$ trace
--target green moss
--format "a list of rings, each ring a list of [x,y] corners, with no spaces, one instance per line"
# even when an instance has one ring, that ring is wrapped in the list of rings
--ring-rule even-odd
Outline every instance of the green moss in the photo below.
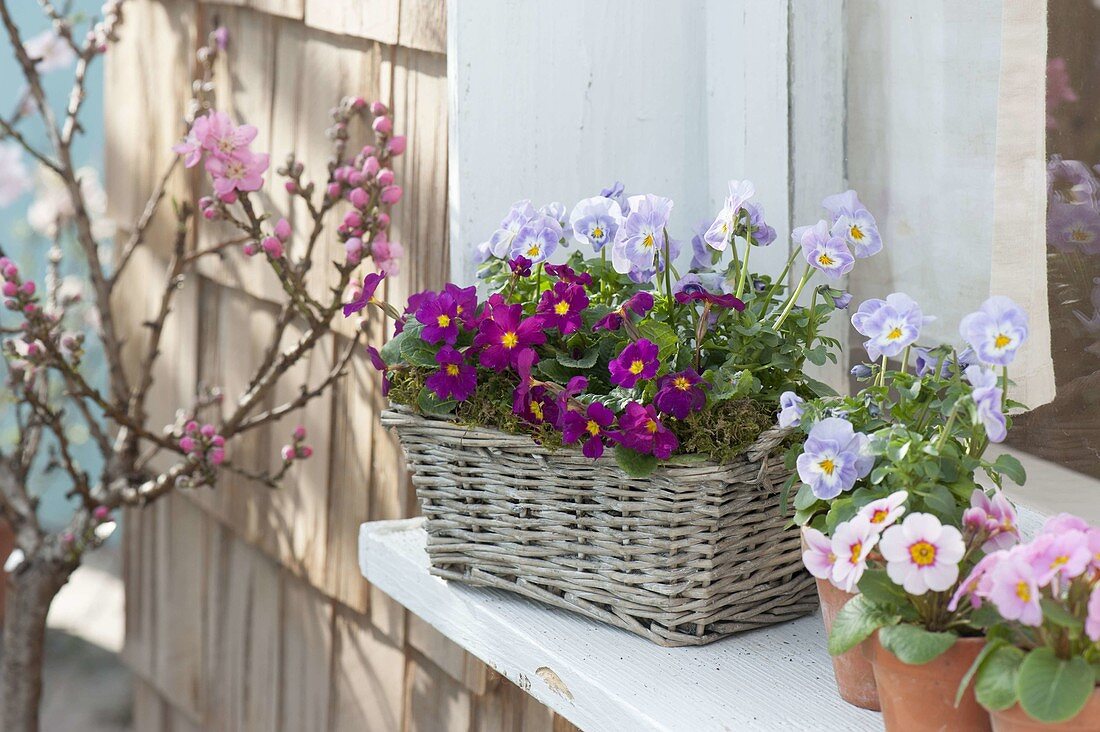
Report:
[[[669,419],[669,426],[680,441],[679,454],[701,454],[718,463],[729,462],[736,458],[766,429],[775,424],[774,410],[750,398],[740,398],[717,403],[682,420]],[[528,434],[541,445],[551,448],[561,447],[561,434],[549,425],[533,425],[512,413],[514,375],[500,374],[490,370],[478,369],[478,389],[470,399],[457,405],[453,416],[458,423],[491,427],[513,434]],[[390,401],[414,407],[430,370],[414,367],[391,372]]]

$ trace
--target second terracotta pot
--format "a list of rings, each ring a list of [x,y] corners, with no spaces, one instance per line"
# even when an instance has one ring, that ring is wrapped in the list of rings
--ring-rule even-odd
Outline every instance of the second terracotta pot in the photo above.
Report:
[[[1100,688],[1097,688],[1092,694],[1084,709],[1073,719],[1058,723],[1045,723],[1034,720],[1017,705],[1006,710],[990,712],[994,732],[1093,732],[1100,729]]]
[[[961,638],[945,653],[927,664],[911,665],[902,662],[879,644],[877,632],[870,640],[870,654],[886,729],[890,732],[952,732],[956,731],[979,732],[992,729],[989,714],[975,699],[972,686],[968,688],[957,708],[954,702],[960,682],[984,645],[984,638]]]
[[[876,711],[880,711],[880,704],[871,663],[864,648],[870,641],[866,641],[859,646],[832,658],[835,679],[840,696],[849,703],[862,708]],[[827,637],[831,631],[833,620],[846,603],[855,596],[836,587],[832,583],[818,579],[816,583]]]

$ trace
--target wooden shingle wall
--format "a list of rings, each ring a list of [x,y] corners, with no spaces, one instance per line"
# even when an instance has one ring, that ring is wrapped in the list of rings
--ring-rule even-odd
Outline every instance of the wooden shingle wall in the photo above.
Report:
[[[296,467],[278,492],[229,477],[217,489],[177,494],[125,519],[125,573],[127,600],[126,659],[136,674],[135,725],[138,730],[331,730],[566,730],[571,726],[361,580],[356,563],[356,534],[361,521],[405,517],[417,511],[398,446],[376,421],[382,404],[377,375],[361,355],[340,387],[302,413],[232,446],[232,459],[256,470],[272,465],[295,423],[305,424],[315,456]],[[123,228],[135,219],[171,155],[170,146],[180,136],[196,42],[218,23],[229,29],[230,51],[218,67],[217,107],[261,129],[256,145],[271,153],[274,169],[292,149],[307,166],[307,179],[322,179],[329,109],[346,93],[383,100],[393,108],[397,129],[409,136],[409,150],[395,168],[406,194],[394,217],[392,237],[406,245],[404,271],[387,286],[394,301],[427,286],[440,286],[447,276],[447,95],[444,0],[136,0],[129,4],[122,40],[107,61],[107,184],[112,214]],[[199,384],[221,385],[229,395],[243,387],[275,316],[280,288],[259,262],[235,256],[206,265],[178,296],[150,409],[166,425]],[[153,225],[151,246],[134,259],[118,302],[135,351],[163,281],[173,226],[167,209]],[[289,218],[300,234],[301,212],[290,207],[280,181],[269,179],[262,201],[263,209]],[[329,368],[336,351],[325,349],[295,375],[314,381]],[[185,196],[201,183],[198,174],[181,170],[170,180],[169,195]],[[226,231],[207,225],[191,247],[218,242]],[[333,237],[323,242],[325,258],[340,255]],[[384,323],[371,322],[373,337],[382,338]]]

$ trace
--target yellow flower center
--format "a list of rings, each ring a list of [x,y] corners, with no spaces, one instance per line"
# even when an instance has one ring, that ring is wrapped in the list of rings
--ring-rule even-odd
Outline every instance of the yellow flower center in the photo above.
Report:
[[[644,369],[645,363],[639,359],[632,361],[629,367],[629,370],[632,374],[637,375],[641,373]]]
[[[458,375],[460,370],[458,365],[454,364],[447,364],[445,368],[446,374],[453,377]]]
[[[648,432],[655,433],[658,429],[658,425],[656,421],[650,418],[645,425]]]
[[[1058,569],[1062,567],[1068,563],[1069,557],[1065,555],[1062,555],[1055,558],[1051,563],[1050,568],[1053,569]]]
[[[901,329],[895,326],[887,335],[887,340],[895,340],[901,338],[903,334]]]
[[[1011,342],[1011,338],[1003,333],[999,333],[995,338],[994,343],[994,347],[998,349],[1002,349],[1008,346]]]
[[[826,253],[819,254],[818,260],[821,265],[826,267],[831,266],[835,263],[833,259]]]
[[[870,523],[875,524],[881,524],[889,517],[889,510],[880,508],[876,510],[871,514]]]
[[[1026,581],[1018,581],[1016,588],[1016,595],[1022,602],[1029,602],[1031,599],[1031,590]]]
[[[526,252],[527,256],[532,258],[537,257],[540,253],[540,247],[537,245],[532,245]]]
[[[827,458],[819,462],[820,469],[828,476],[832,476],[835,471],[836,467],[834,460],[830,458]]]
[[[1081,228],[1075,228],[1070,233],[1070,239],[1075,242],[1082,243],[1090,242],[1093,238],[1092,234],[1088,230]]]
[[[589,420],[586,425],[586,431],[592,436],[597,436],[600,432],[600,428],[598,424],[593,420]]]
[[[510,349],[515,347],[518,343],[518,337],[515,332],[506,332],[502,337],[501,342],[504,347]]]
[[[932,544],[926,541],[922,540],[910,546],[909,550],[912,562],[920,567],[929,566],[935,562],[937,548]]]
[[[437,317],[437,323],[439,327],[445,328],[449,326],[451,322],[450,316],[446,314],[442,314]]]
[[[864,234],[858,225],[853,224],[850,228],[850,237],[856,241],[860,241],[864,238]]]
[[[649,249],[654,246],[654,237],[652,233],[647,233],[644,238],[642,244],[643,248]]]
[[[554,312],[558,315],[565,315],[569,312],[570,308],[569,303],[565,301],[559,301],[554,307]]]
[[[689,390],[692,386],[689,380],[683,376],[679,376],[674,379],[673,384],[676,389],[683,391]]]
[[[850,545],[850,555],[849,562],[853,565],[858,564],[861,558],[863,549],[862,542],[858,541]]]
[[[530,404],[530,410],[533,415],[538,421],[542,421],[544,419],[544,415],[543,408],[541,403],[533,400]]]
[[[592,231],[592,238],[598,239],[602,239],[604,235],[604,230],[600,226],[596,226]]]

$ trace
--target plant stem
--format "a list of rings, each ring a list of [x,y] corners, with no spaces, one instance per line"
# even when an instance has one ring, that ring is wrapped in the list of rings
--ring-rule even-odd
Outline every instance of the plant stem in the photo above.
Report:
[[[959,407],[959,401],[956,401],[952,408],[942,433],[936,444],[937,453],[945,445],[946,441],[952,430],[957,414]]]
[[[1007,409],[1008,377],[1007,366],[1002,366],[1001,383],[1002,381],[1002,403],[1001,407],[1003,414]]]
[[[743,295],[747,277],[748,270],[749,256],[752,249],[751,232],[746,232],[746,241],[747,245],[745,254],[740,271],[739,281],[736,290],[735,296],[740,299]]]
[[[779,275],[772,283],[765,295],[764,300],[764,311],[761,315],[762,319],[765,315],[767,310],[770,306],[771,300],[780,283],[784,281],[788,274],[794,261],[800,252],[800,248],[795,248],[792,252],[785,266]]]
[[[669,326],[675,328],[674,319],[674,301],[671,288],[671,273],[670,246],[667,228],[663,229],[664,243],[663,241],[664,260],[664,270],[663,275],[665,294],[667,300],[668,322]]]
[[[881,361],[880,368],[877,378],[876,385],[879,386],[885,386],[885,375],[888,363],[888,357],[884,354]]]
[[[911,350],[911,346],[906,346],[904,350],[902,355],[901,368],[901,373],[907,373],[909,359]]]
[[[773,327],[777,332],[793,308],[795,303],[806,285],[812,276],[813,268],[807,263],[805,271],[796,288],[789,298],[785,307],[777,319]]]

